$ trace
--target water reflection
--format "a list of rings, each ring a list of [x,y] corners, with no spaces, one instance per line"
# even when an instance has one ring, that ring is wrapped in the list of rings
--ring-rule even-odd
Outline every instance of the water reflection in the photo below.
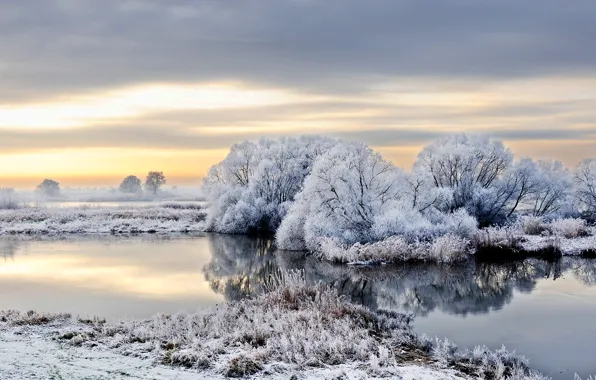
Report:
[[[209,282],[212,289],[216,292],[224,295],[227,301],[235,301],[261,291],[265,283],[281,266],[276,255],[271,242],[267,240],[250,238],[245,236],[234,236],[214,234],[207,236],[211,253],[211,260],[203,269],[205,279]]]
[[[112,320],[130,317],[145,318],[159,312],[195,311],[222,301],[224,297],[212,291],[207,281],[203,279],[202,269],[210,260],[209,247],[206,240],[201,238],[177,238],[147,237],[119,237],[44,239],[18,238],[0,239],[0,255],[3,251],[5,260],[0,260],[0,309],[12,308],[22,310],[34,309],[52,312],[70,312],[74,314],[104,316]]]
[[[515,293],[531,293],[540,279],[558,280],[563,274],[569,273],[586,286],[596,285],[596,260],[567,258],[554,262],[535,260],[502,264],[477,264],[472,262],[456,265],[411,264],[398,266],[374,267],[354,267],[334,265],[290,252],[276,252],[269,241],[240,237],[220,235],[207,236],[212,254],[211,261],[203,267],[204,274],[214,291],[224,295],[227,300],[235,300],[260,292],[271,275],[280,269],[304,269],[307,280],[312,283],[321,282],[329,284],[353,301],[374,309],[388,309],[411,313],[417,316],[425,316],[436,310],[455,315],[483,314],[501,309],[512,301]]]
[[[0,259],[2,259],[5,261],[14,259],[14,256],[17,251],[18,245],[18,243],[14,241],[8,240],[6,241],[0,240]]]
[[[570,378],[569,374],[560,374],[561,369],[572,369],[584,377],[596,371],[592,355],[596,348],[596,325],[592,322],[596,311],[596,260],[568,258],[552,263],[534,260],[505,264],[476,264],[471,262],[455,266],[433,265],[406,265],[374,268],[338,266],[296,253],[276,251],[271,242],[242,236],[206,235],[195,237],[164,238],[160,237],[121,237],[46,239],[34,238],[0,239],[0,309],[38,310],[102,316],[113,321],[128,317],[145,318],[157,313],[192,312],[227,300],[233,301],[261,292],[272,274],[279,270],[303,269],[308,282],[329,284],[351,300],[374,309],[389,309],[416,314],[415,327],[418,332],[449,337],[464,347],[486,344],[494,349],[504,344],[529,357],[537,368],[557,379]]]

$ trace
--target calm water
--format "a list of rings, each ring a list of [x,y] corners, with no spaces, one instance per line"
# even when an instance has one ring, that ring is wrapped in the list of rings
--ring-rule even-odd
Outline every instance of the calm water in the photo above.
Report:
[[[554,264],[533,260],[507,265],[476,265],[472,263],[457,266],[415,265],[381,268],[350,268],[323,263],[291,253],[275,252],[267,242],[238,236],[207,235],[198,237],[168,239],[151,237],[50,240],[44,241],[0,240],[0,309],[34,309],[53,312],[69,311],[74,314],[104,316],[111,320],[148,317],[158,312],[193,311],[228,300],[237,300],[249,294],[260,291],[269,274],[279,269],[304,268],[308,281],[329,283],[352,300],[376,309],[381,308],[416,314],[415,330],[433,336],[448,337],[462,346],[472,347],[481,343],[496,349],[503,344],[529,357],[535,367],[557,379],[572,379],[575,372],[585,377],[596,372],[596,261],[569,258]]]

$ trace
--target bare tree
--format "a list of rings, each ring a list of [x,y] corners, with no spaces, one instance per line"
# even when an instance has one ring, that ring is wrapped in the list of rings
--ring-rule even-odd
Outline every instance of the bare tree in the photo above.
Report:
[[[145,188],[149,191],[156,195],[159,190],[166,182],[166,178],[163,173],[164,172],[158,171],[150,171],[147,176],[145,182]]]

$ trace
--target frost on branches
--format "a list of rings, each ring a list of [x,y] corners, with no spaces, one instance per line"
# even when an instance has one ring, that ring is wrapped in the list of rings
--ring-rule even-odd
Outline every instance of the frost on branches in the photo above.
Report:
[[[593,161],[586,161],[577,168],[575,176],[558,161],[535,161],[530,158],[514,159],[513,154],[500,142],[484,136],[457,134],[438,139],[423,149],[410,172],[404,172],[362,143],[348,142],[317,136],[291,137],[244,142],[233,146],[225,160],[212,167],[205,181],[205,188],[210,204],[207,229],[227,233],[276,233],[276,241],[280,248],[290,250],[310,250],[336,262],[414,260],[454,261],[465,257],[478,226],[484,227],[514,223],[523,214],[551,220],[577,216],[576,203],[584,213],[593,213],[596,202],[596,166]],[[402,248],[411,253],[401,254]]]
[[[270,233],[275,232],[295,196],[299,192],[306,177],[310,172],[315,159],[338,143],[332,138],[315,136],[303,136],[275,139],[265,138],[255,141],[247,141],[234,145],[226,158],[211,168],[204,182],[204,187],[210,206],[207,229],[225,233]]]
[[[424,177],[417,173],[407,175],[364,145],[357,143],[342,143],[320,157],[315,164],[294,204],[290,208],[277,233],[277,243],[283,249],[307,249],[321,253],[323,257],[337,261],[369,260],[376,261],[388,261],[403,260],[403,255],[397,252],[405,246],[404,251],[410,245],[422,245],[440,236],[452,233],[463,238],[469,237],[476,230],[476,221],[463,210],[447,214],[438,209],[450,197],[441,191],[429,190]],[[367,245],[368,254],[352,254],[356,244],[367,244],[380,242],[386,239],[385,244]],[[380,253],[381,245],[384,251],[394,251],[393,257]],[[429,251],[415,259],[430,259]],[[370,254],[371,251],[378,251],[379,255]],[[465,242],[458,246],[465,249]],[[400,239],[389,239],[398,235]]]
[[[416,160],[415,167],[430,174],[435,187],[451,189],[453,195],[451,209],[463,208],[476,217],[481,227],[504,222],[518,210],[522,208],[537,216],[549,215],[560,211],[570,198],[571,175],[559,161],[543,161],[535,162],[528,157],[514,162],[512,153],[500,142],[484,136],[457,134],[438,139],[423,149]]]

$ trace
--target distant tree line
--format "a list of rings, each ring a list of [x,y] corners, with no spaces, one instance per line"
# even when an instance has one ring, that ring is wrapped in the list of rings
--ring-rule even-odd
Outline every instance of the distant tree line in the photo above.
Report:
[[[137,176],[132,175],[126,176],[119,186],[119,190],[123,193],[130,194],[139,194],[145,191],[156,195],[167,181],[165,176],[162,171],[150,171],[147,175],[143,183]],[[60,185],[57,181],[50,179],[45,179],[37,186],[36,191],[40,194],[47,197],[56,197],[60,196],[61,188],[60,190]]]

